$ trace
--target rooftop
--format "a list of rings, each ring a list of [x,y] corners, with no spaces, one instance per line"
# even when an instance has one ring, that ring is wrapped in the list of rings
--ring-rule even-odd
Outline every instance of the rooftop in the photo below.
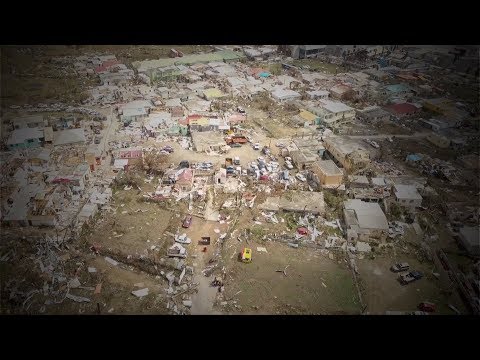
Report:
[[[366,147],[366,144],[359,140],[346,137],[338,136],[329,136],[324,139],[324,143],[331,146],[336,148],[340,152],[346,155],[355,151],[366,151],[371,150]]]
[[[341,102],[339,102],[328,100],[321,100],[322,106],[322,108],[330,112],[335,113],[344,112],[349,111],[354,109]]]
[[[136,109],[141,108],[148,108],[152,107],[152,105],[151,101],[147,100],[136,100],[125,104],[121,107],[124,110],[130,108]]]
[[[368,179],[366,176],[360,175],[351,175],[347,178],[349,178],[349,181],[355,183],[360,184],[364,184],[368,185],[369,183]]]
[[[465,227],[460,228],[459,233],[460,231],[461,236],[463,239],[469,246],[479,248],[480,246],[480,228],[479,226],[475,226],[469,227],[465,226]]]
[[[304,119],[311,122],[315,121],[315,120],[319,117],[314,114],[310,112],[305,110],[301,110],[299,115]]]
[[[347,92],[352,91],[352,89],[350,86],[343,84],[338,84],[334,86],[330,89],[330,92],[335,92],[341,94],[343,94]]]
[[[394,93],[406,91],[408,91],[410,90],[409,87],[404,84],[393,84],[395,85],[390,85],[386,86],[387,91]]]
[[[409,103],[401,103],[399,104],[395,104],[389,105],[385,107],[386,109],[398,114],[406,114],[415,112],[419,109],[414,105]]]
[[[386,181],[384,177],[375,177],[370,179],[373,185],[378,186],[386,186]]]
[[[244,55],[240,53],[229,50],[216,51],[218,52],[208,53],[187,55],[180,58],[166,58],[155,60],[149,60],[133,62],[132,65],[140,72],[144,72],[149,70],[154,69],[180,64],[188,65],[192,65],[197,63],[201,63],[220,62],[232,60],[238,60],[244,57]]]
[[[129,117],[130,116],[136,116],[147,115],[147,110],[146,112],[145,108],[128,108],[123,110],[123,116]]]
[[[86,139],[85,138],[84,129],[82,128],[78,128],[80,129],[70,129],[54,132],[54,139],[53,144],[56,145],[60,145],[76,143],[84,143]]]
[[[203,92],[204,96],[208,99],[217,98],[225,96],[219,89],[215,88],[208,88],[210,89],[205,89]]]
[[[317,164],[321,171],[327,175],[342,175],[343,173],[341,169],[336,165],[334,161],[330,160],[325,160],[323,161],[318,161]]]
[[[345,210],[350,210],[354,212],[357,221],[360,228],[369,229],[375,229],[388,230],[388,223],[385,215],[380,207],[378,203],[370,202],[365,202],[358,199],[352,199],[344,202]]]
[[[297,98],[301,97],[301,94],[295,91],[288,89],[277,89],[273,91],[272,92],[272,96],[277,99],[280,100],[282,100],[290,98]]]
[[[17,129],[12,132],[8,140],[7,144],[10,145],[23,143],[27,140],[34,139],[39,139],[44,137],[44,133],[42,128],[20,128],[22,129]]]
[[[395,184],[394,186],[395,192],[395,196],[400,199],[422,199],[422,197],[418,192],[415,186],[413,185],[409,185]]]

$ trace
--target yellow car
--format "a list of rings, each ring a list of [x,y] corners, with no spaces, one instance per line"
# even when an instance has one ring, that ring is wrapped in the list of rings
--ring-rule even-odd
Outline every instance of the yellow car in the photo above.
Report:
[[[248,263],[252,261],[251,257],[252,253],[251,249],[249,248],[244,248],[241,254],[241,258],[242,262]]]

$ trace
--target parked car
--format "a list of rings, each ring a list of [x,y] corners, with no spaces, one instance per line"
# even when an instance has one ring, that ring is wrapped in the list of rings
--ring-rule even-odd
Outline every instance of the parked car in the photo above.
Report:
[[[183,221],[182,226],[184,228],[189,228],[192,222],[192,217],[191,215],[187,215]]]
[[[238,148],[242,147],[241,144],[237,143],[232,143],[234,144],[228,145],[232,148]]]
[[[304,227],[299,227],[298,229],[297,227],[297,232],[301,235],[308,235],[308,229]]]
[[[179,167],[182,168],[189,168],[190,166],[189,162],[185,160],[183,160],[182,162],[181,160]]]
[[[371,142],[370,140],[370,145],[375,148],[378,149],[380,146],[378,143],[372,140]]]
[[[237,106],[237,112],[242,113],[246,113],[246,112],[243,108],[239,106],[238,108]]]
[[[290,162],[286,161],[285,163],[285,167],[290,170],[293,169],[293,166]]]
[[[284,180],[289,180],[289,174],[288,170],[284,170],[282,176]]]
[[[406,274],[402,274],[400,277],[400,280],[402,284],[406,285],[410,283],[414,282],[421,279],[423,276],[423,274],[421,272],[417,271],[412,271]]]
[[[259,143],[255,143],[253,147],[255,151],[256,150],[259,150],[260,148],[260,144]]]
[[[171,146],[167,145],[168,146],[164,146],[162,149],[162,150],[167,152],[169,153],[173,153],[174,151],[174,150]]]
[[[299,181],[304,182],[307,180],[305,176],[300,173],[297,173],[295,176]]]
[[[434,303],[428,302],[423,302],[418,305],[419,310],[426,312],[435,312],[436,307]]]
[[[390,268],[392,272],[397,272],[408,271],[409,269],[409,264],[404,262],[405,263],[397,263],[391,266],[391,268]]]

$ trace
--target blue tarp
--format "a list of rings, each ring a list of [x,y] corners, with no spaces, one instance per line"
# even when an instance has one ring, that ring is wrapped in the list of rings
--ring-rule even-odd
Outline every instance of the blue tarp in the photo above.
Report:
[[[263,72],[259,74],[259,77],[263,77],[265,78],[270,76],[271,74],[267,72]]]
[[[422,159],[422,156],[418,154],[411,154],[407,156],[406,161],[418,161]]]

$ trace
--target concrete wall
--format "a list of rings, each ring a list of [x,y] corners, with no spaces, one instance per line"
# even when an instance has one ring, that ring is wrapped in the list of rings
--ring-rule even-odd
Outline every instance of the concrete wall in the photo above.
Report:
[[[396,196],[395,198],[396,202],[400,205],[401,205],[405,207],[420,207],[422,203],[422,199],[398,199]]]
[[[336,113],[328,113],[324,115],[324,120],[326,124],[335,125],[338,123],[352,121],[355,117],[355,110],[350,110],[348,111]]]
[[[29,215],[28,217],[28,221],[31,226],[55,226],[56,222],[55,215]]]

